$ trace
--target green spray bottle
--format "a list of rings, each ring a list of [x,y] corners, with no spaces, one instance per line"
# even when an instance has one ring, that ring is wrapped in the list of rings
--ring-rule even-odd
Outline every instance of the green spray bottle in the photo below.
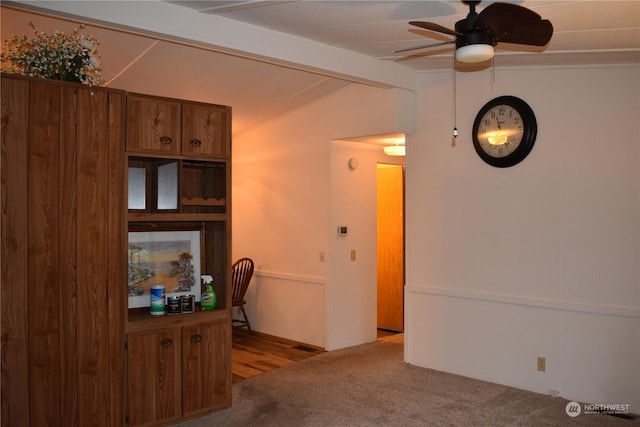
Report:
[[[210,275],[202,275],[200,280],[204,281],[205,289],[202,293],[201,298],[201,310],[215,310],[217,303],[217,297],[214,290],[213,283],[213,277]]]

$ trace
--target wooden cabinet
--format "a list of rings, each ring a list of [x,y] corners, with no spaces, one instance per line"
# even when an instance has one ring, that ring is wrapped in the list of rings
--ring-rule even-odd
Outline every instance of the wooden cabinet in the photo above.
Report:
[[[101,426],[146,425],[177,421],[231,406],[231,309],[230,108],[129,94],[123,91],[3,74],[1,98],[1,208],[0,213],[1,299],[1,426]],[[170,229],[197,227],[201,230],[202,272],[213,275],[218,299],[218,309],[174,316],[151,316],[148,309],[127,309],[127,231],[130,226]],[[176,209],[128,209],[128,166],[142,165],[145,174],[173,162],[176,176]],[[158,197],[151,185],[149,200],[156,202]],[[167,145],[160,141],[164,135],[173,141]]]
[[[175,422],[183,418],[190,418],[230,406],[231,395],[230,354],[230,324],[224,320],[210,322],[170,326],[162,329],[129,333],[128,340],[129,396],[129,426],[155,425],[161,423]]]
[[[230,237],[231,233],[230,108],[135,94],[127,94],[127,216],[129,229],[138,231],[201,229],[201,274],[213,275],[217,304],[216,311],[201,311],[197,303],[195,312],[168,316],[151,316],[148,308],[129,308],[127,323],[128,355],[128,413],[130,425],[153,425],[180,421],[231,406],[231,280]],[[150,282],[136,282],[136,292],[149,286]]]
[[[180,155],[213,158],[225,158],[229,156],[230,145],[231,113],[230,107],[174,100],[135,94],[129,94],[127,99],[127,150],[133,152],[141,152],[157,154]]]
[[[1,220],[2,248],[2,426],[119,426],[124,424],[126,408],[123,401],[125,358],[124,350],[126,309],[123,284],[126,280],[125,205],[122,196],[124,185],[124,126],[125,92],[2,74],[2,201]]]

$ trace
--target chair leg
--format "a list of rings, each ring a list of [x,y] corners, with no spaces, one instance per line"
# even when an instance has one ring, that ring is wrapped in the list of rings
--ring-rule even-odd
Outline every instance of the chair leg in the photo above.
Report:
[[[245,320],[245,322],[249,331],[252,332],[252,331],[247,315],[245,311],[244,306],[241,305],[240,308],[242,313]]]

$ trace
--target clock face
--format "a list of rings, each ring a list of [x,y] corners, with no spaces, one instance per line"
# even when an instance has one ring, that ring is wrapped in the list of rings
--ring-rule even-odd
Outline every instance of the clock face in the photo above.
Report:
[[[534,113],[528,105],[519,98],[508,96],[503,96],[488,102],[479,112],[475,120],[473,130],[473,141],[477,154],[487,163],[496,167],[509,167],[521,162],[530,152],[535,141],[537,127]]]
[[[485,113],[482,117],[477,135],[478,142],[485,153],[493,157],[500,158],[507,156],[515,150],[520,144],[522,140],[523,132],[522,118],[516,109],[508,105],[497,105]]]

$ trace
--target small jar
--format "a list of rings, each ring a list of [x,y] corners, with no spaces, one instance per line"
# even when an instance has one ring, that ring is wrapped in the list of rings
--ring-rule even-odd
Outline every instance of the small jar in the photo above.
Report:
[[[181,298],[178,296],[171,296],[167,298],[167,314],[171,315],[176,314],[180,314],[181,312]]]
[[[194,311],[194,307],[195,303],[193,295],[183,295],[179,298],[181,298],[181,312],[184,313],[193,313]]]

